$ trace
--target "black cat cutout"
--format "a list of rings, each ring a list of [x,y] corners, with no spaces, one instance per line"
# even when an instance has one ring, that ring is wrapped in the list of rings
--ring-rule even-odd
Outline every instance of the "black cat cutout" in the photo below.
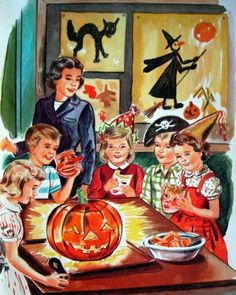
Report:
[[[76,34],[72,20],[68,20],[67,27],[67,35],[69,40],[77,43],[76,47],[73,50],[73,56],[77,56],[77,52],[81,50],[83,47],[83,39],[85,35],[89,34],[94,39],[95,43],[95,56],[94,63],[98,63],[100,62],[99,55],[100,51],[104,58],[107,58],[109,54],[105,52],[102,42],[102,38],[105,36],[109,38],[111,38],[116,32],[116,27],[119,20],[119,18],[117,18],[115,22],[107,22],[107,21],[103,19],[104,28],[100,31],[99,30],[95,24],[91,23],[84,24],[78,31]]]

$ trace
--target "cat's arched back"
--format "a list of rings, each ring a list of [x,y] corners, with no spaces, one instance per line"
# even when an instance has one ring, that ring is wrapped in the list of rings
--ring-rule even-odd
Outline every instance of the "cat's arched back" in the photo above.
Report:
[[[95,54],[94,63],[96,63],[100,62],[99,54],[101,53],[104,58],[107,58],[109,54],[105,52],[102,41],[103,36],[110,38],[116,33],[117,25],[119,18],[118,18],[113,22],[108,22],[104,19],[103,18],[103,23],[104,25],[102,30],[100,32],[96,25],[92,23],[87,23],[80,27],[76,34],[72,20],[68,20],[67,27],[67,35],[69,40],[72,41],[76,42],[77,44],[73,50],[73,56],[77,56],[77,52],[81,50],[83,47],[83,42],[84,36],[88,34],[94,39],[95,45]]]

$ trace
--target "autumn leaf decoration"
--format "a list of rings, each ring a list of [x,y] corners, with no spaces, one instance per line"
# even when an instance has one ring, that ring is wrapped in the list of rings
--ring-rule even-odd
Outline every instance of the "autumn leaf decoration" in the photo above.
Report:
[[[97,96],[96,90],[94,86],[87,84],[84,85],[84,89],[83,93],[89,95],[87,96],[91,99],[95,99]]]
[[[105,86],[104,91],[97,95],[97,99],[98,99],[103,103],[105,108],[107,107],[111,107],[111,103],[112,101],[116,101],[116,92],[109,90],[107,84],[105,84]]]

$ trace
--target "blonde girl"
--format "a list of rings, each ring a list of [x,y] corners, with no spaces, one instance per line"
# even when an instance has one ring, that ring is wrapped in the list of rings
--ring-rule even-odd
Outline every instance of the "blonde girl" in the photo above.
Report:
[[[142,183],[144,174],[142,168],[132,162],[134,158],[134,151],[133,147],[132,134],[125,129],[117,126],[106,128],[104,135],[102,137],[102,141],[100,149],[100,159],[106,163],[96,168],[94,172],[88,195],[89,199],[104,199],[130,197],[139,197],[142,190]]]
[[[34,166],[29,160],[16,160],[9,165],[5,171],[0,186],[0,290],[5,292],[3,293],[7,295],[9,294],[26,295],[31,294],[26,280],[25,276],[48,286],[63,289],[63,287],[68,285],[68,280],[61,275],[53,273],[52,275],[45,276],[35,271],[19,256],[18,249],[23,236],[23,228],[20,216],[21,208],[21,204],[26,205],[35,197],[37,190],[41,182],[45,177],[43,170]]]

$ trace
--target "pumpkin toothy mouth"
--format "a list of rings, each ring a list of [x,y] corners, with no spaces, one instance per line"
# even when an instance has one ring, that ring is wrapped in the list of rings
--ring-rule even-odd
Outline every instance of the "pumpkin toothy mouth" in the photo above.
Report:
[[[72,243],[68,243],[73,249],[78,251],[78,250],[82,252],[84,254],[89,254],[93,252],[94,253],[98,253],[102,251],[103,249],[107,249],[107,248],[109,244],[109,243],[102,244],[101,246],[97,247],[96,245],[92,245],[88,248],[86,248],[83,246],[79,244]]]

